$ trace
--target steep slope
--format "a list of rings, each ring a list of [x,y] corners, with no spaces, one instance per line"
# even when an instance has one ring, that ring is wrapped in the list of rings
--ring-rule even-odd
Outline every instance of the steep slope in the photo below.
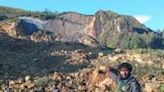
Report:
[[[47,10],[41,12],[37,11],[36,12],[32,11],[29,11],[21,9],[9,7],[4,6],[0,6],[0,21],[13,20],[15,21],[18,17],[22,16],[26,16],[33,17],[45,20],[52,18],[51,19],[56,17],[57,12],[51,12]]]
[[[0,76],[1,78],[5,78],[4,74],[5,75],[6,73],[8,77],[6,78],[16,78],[19,76],[28,75],[28,74],[33,75],[37,74],[36,75],[41,74],[42,75],[47,73],[51,71],[70,72],[72,72],[79,71],[77,70],[87,66],[90,62],[90,57],[87,56],[89,52],[93,51],[92,52],[93,55],[98,56],[95,54],[103,49],[99,48],[95,48],[89,47],[79,43],[67,42],[53,41],[55,42],[35,42],[27,40],[23,40],[17,39],[10,37],[4,33],[3,34],[0,30],[0,66],[1,64],[0,71]],[[18,76],[14,76],[15,74],[16,72],[18,75]]]
[[[86,44],[90,46],[97,46],[104,45],[108,46],[112,48],[132,49],[133,48],[154,48],[163,49],[164,47],[163,40],[164,40],[160,34],[153,31],[137,21],[136,19],[131,16],[123,15],[110,11],[106,11],[100,10],[99,11],[94,14],[96,15],[86,15],[74,12],[55,13],[47,12],[38,13],[36,12],[25,12],[25,14],[17,16],[14,21],[4,21],[0,23],[0,29],[7,33],[9,35],[16,38],[27,39],[29,39],[35,42],[48,41],[64,41],[83,42],[83,44]],[[94,45],[91,44],[93,43]]]
[[[95,14],[98,24],[101,24],[101,27],[105,30],[115,30],[119,32],[135,32],[135,31],[137,32],[136,28],[137,29],[142,29],[142,33],[147,32],[145,31],[149,31],[149,29],[142,24],[137,21],[134,17],[125,15],[121,15],[116,13],[112,11],[103,11],[101,10],[99,11]]]
[[[72,12],[68,12],[62,13],[57,15],[55,19],[52,19],[45,21],[38,19],[26,17],[20,17],[15,31],[22,32],[23,35],[32,35],[32,33],[37,32],[40,30],[50,33],[54,37],[53,41],[54,40],[71,41],[80,42],[80,40],[86,36],[90,36],[98,41],[102,43],[105,43],[101,40],[105,37],[106,32],[112,33],[113,35],[112,31],[116,31],[114,33],[118,32],[119,33],[133,32],[142,33],[140,34],[150,32],[152,31],[150,30],[142,24],[141,24],[134,18],[130,16],[120,15],[111,11],[101,11],[103,10],[99,11],[94,15],[83,15],[78,13]],[[108,37],[104,38],[107,39],[108,39]]]
[[[134,69],[133,73],[139,79],[142,86],[144,90],[143,92],[158,91],[161,84],[162,86],[163,80],[164,63],[162,62],[164,59],[163,55],[164,53],[162,50],[158,54],[154,49],[152,53],[145,53],[142,51],[138,53],[127,51],[118,52],[107,49],[89,47],[78,43],[66,42],[61,42],[57,41],[53,42],[36,42],[25,40],[20,40],[10,37],[1,31],[0,32],[0,91],[4,91],[6,89],[17,92],[22,91],[28,92],[29,91],[35,92],[36,91],[42,91],[51,92],[55,88],[61,91],[77,91],[84,92],[82,91],[90,92],[90,91],[94,92],[99,91],[97,92],[113,91],[115,87],[115,82],[111,79],[106,70],[107,66],[112,66],[114,67],[120,63],[125,61],[132,64]]]
[[[9,7],[0,6],[0,21],[13,18],[23,15],[27,12],[27,11],[20,9],[13,8]]]
[[[93,15],[83,15],[78,13],[72,12],[60,13],[62,14],[57,15],[56,19],[52,20],[45,21],[41,22],[37,22],[40,20],[26,17],[20,18],[20,24],[18,24],[18,26],[22,24],[22,25],[26,23],[30,23],[36,25],[36,27],[39,29],[34,28],[34,30],[38,30],[38,29],[50,31],[54,32],[65,31],[69,33],[70,31],[68,30],[71,30],[76,33],[76,31],[84,33],[85,31],[85,33],[89,31],[96,31],[89,35],[91,35],[94,37],[95,37],[99,36],[103,29],[104,30],[115,30],[119,32],[125,32],[123,31],[134,32],[138,32],[137,29],[139,30],[142,29],[142,33],[150,31],[149,29],[144,26],[144,25],[139,23],[136,19],[130,16],[120,15],[111,11],[101,11],[103,10],[96,12],[95,16]],[[27,25],[21,30],[27,30],[27,27],[25,27],[29,25]],[[87,28],[87,26],[89,26],[92,28]],[[93,33],[97,33],[97,35],[95,34]],[[44,22],[46,23],[43,23]],[[29,30],[30,32],[30,29]]]
[[[70,13],[65,13],[58,15],[58,17],[52,20],[43,21],[36,19],[26,17],[22,17],[20,18],[20,22],[18,24],[18,29],[23,31],[24,34],[30,35],[34,32],[41,30],[48,31],[54,34],[54,35],[59,37],[61,39],[59,40],[76,41],[76,40],[78,41],[84,34],[85,33],[83,29],[85,28],[85,26],[89,24],[92,18],[92,16],[85,16],[77,13],[69,12]]]

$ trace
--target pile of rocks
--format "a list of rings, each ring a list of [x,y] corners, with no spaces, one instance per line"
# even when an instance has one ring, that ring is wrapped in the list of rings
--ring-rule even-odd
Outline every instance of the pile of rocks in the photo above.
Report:
[[[115,90],[116,86],[114,81],[113,81],[105,70],[106,68],[106,66],[99,66],[101,67],[90,68],[86,68],[82,70],[78,71],[80,72],[66,74],[57,72],[51,73],[45,76],[25,76],[23,79],[22,77],[17,79],[18,80],[8,80],[8,81],[5,85],[5,82],[2,86],[1,84],[0,91],[8,90],[16,92],[24,92],[22,91],[31,92],[52,92],[53,90],[57,90],[61,92],[103,92],[110,92]],[[155,76],[146,75],[138,77],[142,86],[143,91],[146,92],[159,92],[160,86],[160,85],[164,83],[164,79],[163,75]]]

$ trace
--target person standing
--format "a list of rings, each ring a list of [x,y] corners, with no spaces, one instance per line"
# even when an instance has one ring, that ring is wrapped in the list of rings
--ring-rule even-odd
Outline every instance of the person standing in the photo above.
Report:
[[[117,86],[116,91],[117,92],[141,92],[141,87],[139,83],[136,78],[131,75],[132,69],[132,65],[128,63],[123,63],[119,65],[117,69],[111,68],[112,67],[108,67],[108,71],[111,76],[111,78],[115,81]]]

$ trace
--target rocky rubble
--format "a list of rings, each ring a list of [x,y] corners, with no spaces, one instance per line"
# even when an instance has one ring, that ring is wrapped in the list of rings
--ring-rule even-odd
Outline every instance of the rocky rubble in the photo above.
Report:
[[[102,45],[102,43],[108,45],[108,39],[110,39],[109,42],[112,42],[110,38],[113,38],[120,33],[140,33],[138,34],[153,32],[148,28],[146,27],[131,16],[121,15],[111,11],[105,11],[101,10],[92,15],[85,15],[74,12],[68,12],[57,14],[54,19],[45,20],[29,17],[19,17],[3,20],[5,21],[0,21],[0,92],[6,91],[9,92],[51,92],[55,90],[61,92],[114,92],[116,85],[107,72],[106,69],[109,66],[116,68],[119,63],[124,62],[128,62],[132,64],[134,69],[133,74],[139,81],[141,83],[143,92],[163,92],[164,86],[164,54],[159,53],[157,56],[152,53],[131,53],[131,51],[126,51],[119,49],[113,50]],[[105,43],[102,41],[107,41]]]
[[[0,30],[1,30],[7,34],[12,37],[16,37],[15,38],[17,37],[17,32],[15,28],[16,24],[15,22],[5,21],[7,22],[3,22],[1,23],[0,21]]]
[[[20,78],[16,80],[8,80],[8,84],[4,85],[6,84],[1,85],[1,91],[6,89],[4,88],[6,87],[11,91],[17,92],[20,91],[20,92],[24,91],[28,91],[33,92],[41,90],[47,92],[53,92],[51,91],[55,88],[61,91],[62,92],[81,92],[85,91],[92,92],[99,92],[101,89],[101,92],[109,91],[111,90],[112,80],[103,74],[99,71],[91,69],[87,69],[89,70],[83,70],[77,73],[71,74],[64,74],[55,72],[51,74],[47,75],[49,76],[43,77],[37,78],[37,77],[26,80],[27,76],[24,78]]]
[[[158,68],[164,69],[164,57],[162,56],[157,56],[150,53],[142,54],[140,54],[129,52],[125,53],[122,53],[114,55],[108,55],[108,59],[112,62],[119,61],[136,61],[138,63],[145,65],[145,64],[157,67]]]
[[[162,59],[163,61],[163,56],[161,55],[153,57],[155,55],[149,53],[145,54],[133,53],[121,50],[112,50],[108,48],[96,47],[90,47],[79,43],[54,41],[55,42],[35,42],[27,40],[23,40],[17,39],[10,37],[4,33],[1,32],[0,35],[0,78],[0,91],[8,90],[16,92],[52,92],[52,90],[58,90],[62,92],[113,92],[115,89],[115,83],[110,77],[106,71],[106,67],[109,66],[115,67],[121,62],[128,62],[132,64],[134,68],[133,74],[137,77],[141,84],[144,92],[159,92],[164,82],[163,68],[161,66],[159,67],[155,64],[163,64]],[[149,67],[148,61],[152,63]]]
[[[85,69],[80,71],[76,73],[68,74],[59,73],[57,72],[51,73],[46,76],[38,77],[34,77],[27,80],[26,81],[27,76],[24,78],[20,78],[16,80],[8,80],[8,85],[1,85],[1,91],[6,89],[4,88],[7,87],[10,91],[19,92],[27,91],[30,92],[51,92],[55,89],[61,92],[101,92],[113,92],[116,86],[115,83],[105,71],[103,70],[93,68],[91,69]],[[140,80],[141,83],[143,88],[143,92],[159,92],[159,90],[160,84],[164,83],[164,79],[158,80],[158,78],[162,78],[163,76],[163,75],[161,76],[156,76],[152,79],[150,79],[150,76],[142,76]]]

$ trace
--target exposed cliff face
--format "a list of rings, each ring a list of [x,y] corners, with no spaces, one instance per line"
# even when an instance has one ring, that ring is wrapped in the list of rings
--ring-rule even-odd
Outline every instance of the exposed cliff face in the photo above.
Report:
[[[64,92],[68,91],[73,92],[71,91],[99,92],[114,91],[115,87],[114,82],[108,75],[107,66],[116,66],[122,62],[127,61],[133,65],[133,74],[139,79],[143,89],[144,89],[144,92],[160,92],[159,88],[163,89],[164,77],[164,58],[164,54],[163,50],[145,50],[133,51],[125,51],[120,49],[116,49],[115,51],[104,48],[96,47],[99,43],[100,39],[103,37],[106,39],[110,37],[114,39],[117,37],[114,37],[120,33],[137,32],[141,33],[150,31],[146,27],[141,24],[132,17],[119,15],[115,13],[111,12],[104,11],[100,11],[93,15],[84,15],[72,12],[60,14],[54,19],[49,20],[45,21],[29,17],[21,17],[16,25],[12,22],[8,22],[0,23],[0,92],[6,89],[10,91],[33,92],[37,91],[50,92],[56,88],[60,91]],[[21,35],[29,37],[32,41],[25,39],[16,39]],[[82,44],[71,42],[61,42],[61,40],[68,41],[78,41],[85,44]],[[51,41],[53,42],[43,42],[45,41]],[[60,41],[53,41],[58,39]],[[113,40],[112,43],[117,41]],[[8,18],[14,18],[12,16]],[[109,41],[112,41],[110,38]]]
[[[30,35],[37,31],[42,30],[46,32],[49,32],[51,36],[55,37],[56,38],[52,40],[72,41],[80,42],[79,41],[86,36],[90,36],[94,39],[95,39],[99,41],[102,41],[100,40],[106,31],[110,31],[110,30],[118,32],[138,32],[142,33],[147,32],[150,30],[144,26],[145,25],[139,23],[136,19],[130,16],[120,15],[110,11],[99,11],[94,15],[83,15],[78,13],[72,12],[63,13],[58,15],[55,19],[51,19],[46,21],[44,21],[37,19],[26,17],[21,17],[16,29],[23,32],[23,34],[28,35]]]
[[[46,21],[42,21],[37,19],[25,17],[22,18],[21,16],[19,23],[18,21],[18,26],[17,30],[22,30],[23,33],[29,35],[30,35],[34,32],[36,32],[40,30],[42,30],[47,31],[51,33],[55,36],[57,37],[57,39],[69,41],[77,41],[83,36],[85,32],[84,28],[92,21],[92,17],[94,16],[87,16],[76,13],[65,13],[60,15],[56,18],[51,20]]]
[[[131,32],[138,31],[135,29],[139,28],[137,29],[144,29],[142,30],[144,34],[145,31],[149,31],[148,28],[146,28],[143,24],[139,23],[136,19],[130,16],[120,15],[114,12],[110,11],[99,11],[95,14],[96,18],[96,23],[95,23],[97,27],[102,27],[100,28],[96,28],[100,30],[104,29],[104,31],[107,30],[114,30],[120,32],[126,32],[126,31]]]

